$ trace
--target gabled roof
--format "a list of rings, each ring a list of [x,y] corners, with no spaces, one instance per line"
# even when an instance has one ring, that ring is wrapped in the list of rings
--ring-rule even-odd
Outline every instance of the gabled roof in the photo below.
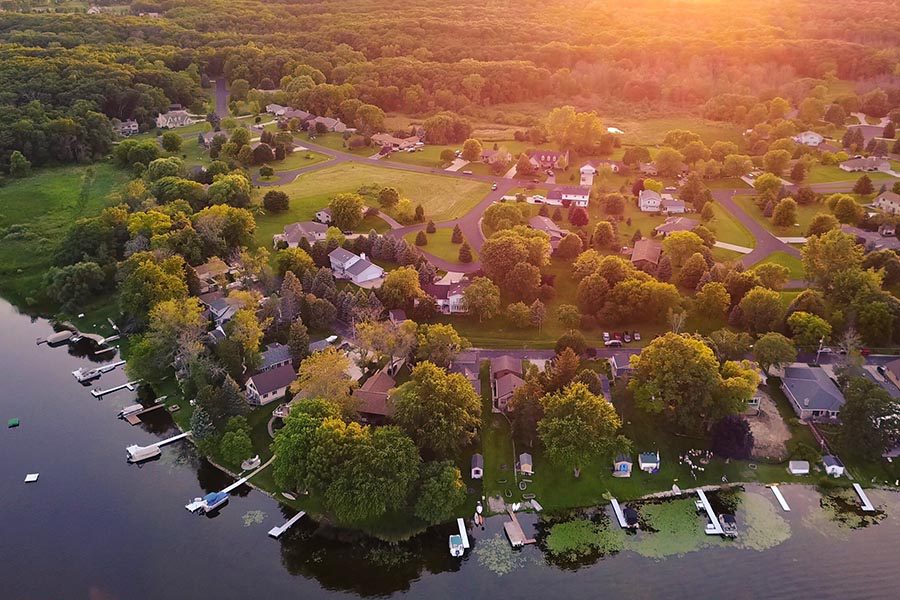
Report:
[[[585,186],[556,186],[548,192],[547,197],[549,199],[563,199],[568,196],[589,196],[591,191],[589,187]]]
[[[655,228],[655,232],[658,233],[666,234],[679,231],[691,231],[699,225],[699,221],[683,217],[668,217],[664,223]]]
[[[805,410],[839,411],[845,402],[844,397],[836,385],[823,369],[804,366],[789,366],[784,369],[784,374],[782,378],[782,384],[789,392],[799,407]]]
[[[662,247],[660,243],[654,240],[642,239],[635,242],[631,258],[632,263],[640,261],[647,261],[653,264],[658,264],[662,251]]]
[[[345,269],[346,273],[350,274],[351,276],[355,275],[359,275],[371,267],[376,266],[369,260],[361,258],[355,262]]]
[[[260,396],[264,396],[279,389],[289,386],[296,378],[296,372],[290,364],[287,364],[262,372],[253,375],[250,379]]]
[[[230,267],[221,259],[215,256],[210,258],[207,262],[194,268],[195,272],[200,279],[212,278],[224,275],[229,272]]]
[[[508,373],[496,379],[496,391],[498,397],[504,397],[511,394],[525,383],[521,377],[515,373]]]
[[[662,196],[657,192],[653,190],[647,189],[642,189],[639,194],[639,201],[650,200],[662,203]]]
[[[357,410],[362,413],[383,416],[391,416],[393,411],[388,392],[396,386],[396,381],[384,370],[380,370],[367,379],[358,390],[353,393],[358,402]]]
[[[831,454],[823,456],[822,462],[826,466],[832,466],[839,467],[843,468],[844,466],[841,460],[837,457]]]
[[[469,280],[462,280],[458,282],[447,284],[427,284],[423,287],[423,291],[428,295],[438,300],[446,300],[454,296],[462,295],[467,287],[471,284]]]
[[[900,358],[888,362],[883,367],[897,378],[900,379]]]
[[[355,258],[359,258],[357,255],[341,247],[338,247],[329,253],[329,258],[338,262],[344,264]]]
[[[318,237],[323,235],[327,232],[328,226],[319,222],[309,221],[290,223],[284,227],[281,239],[291,243],[299,243],[301,238],[313,239],[309,241],[313,241]]]
[[[529,226],[536,230],[543,231],[553,236],[563,237],[571,232],[570,231],[559,227],[553,220],[544,216],[536,215],[529,218]]]
[[[522,374],[522,363],[521,359],[508,355],[504,355],[498,357],[492,358],[490,362],[490,370],[492,378],[496,374],[504,371],[508,371],[519,374]]]
[[[290,347],[284,344],[276,343],[267,345],[265,350],[260,355],[261,359],[259,371],[263,371],[271,368],[280,363],[290,363],[291,357]]]
[[[878,195],[873,202],[885,201],[886,202],[900,203],[900,194],[898,194],[888,190]]]

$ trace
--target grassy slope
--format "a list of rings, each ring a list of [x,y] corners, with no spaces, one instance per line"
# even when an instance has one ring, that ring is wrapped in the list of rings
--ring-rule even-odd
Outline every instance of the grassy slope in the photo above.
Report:
[[[755,247],[756,241],[754,237],[749,230],[732,216],[728,210],[713,202],[711,205],[715,214],[714,218],[705,224],[715,233],[716,240],[751,248]]]
[[[28,232],[23,239],[9,239],[4,232],[0,239],[0,286],[4,296],[16,303],[22,303],[39,288],[41,278],[51,264],[54,248],[77,219],[94,215],[111,204],[110,193],[129,178],[128,174],[109,163],[93,164],[95,174],[85,202],[80,201],[82,178],[89,167],[73,166],[44,169],[25,179],[15,180],[0,188],[0,227],[5,228],[15,224],[23,224]]]

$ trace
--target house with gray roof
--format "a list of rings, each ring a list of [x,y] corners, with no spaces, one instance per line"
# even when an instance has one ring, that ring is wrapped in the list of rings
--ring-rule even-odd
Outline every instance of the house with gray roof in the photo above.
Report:
[[[366,259],[365,254],[359,256],[343,248],[339,247],[328,254],[332,270],[336,279],[349,280],[358,285],[374,281],[384,277],[384,270],[379,266]]]
[[[296,248],[302,239],[306,239],[311,245],[318,241],[326,240],[328,226],[322,223],[311,221],[303,221],[289,224],[285,226],[282,233],[273,235],[273,246],[277,249],[281,242],[287,243],[287,247]]]
[[[246,394],[248,402],[253,405],[264,405],[281,398],[285,395],[292,382],[296,379],[297,374],[292,365],[288,364],[255,374],[248,379],[246,386]]]
[[[803,365],[792,365],[784,368],[781,387],[791,403],[797,416],[803,420],[829,418],[837,418],[845,400],[839,388],[822,368]]]
[[[285,365],[291,364],[292,357],[291,356],[290,347],[284,344],[277,343],[273,343],[266,346],[265,350],[259,354],[261,361],[257,372],[261,372],[269,370]]]
[[[492,397],[492,411],[497,413],[506,411],[509,400],[515,391],[525,383],[523,377],[522,360],[513,356],[505,355],[491,359],[490,368],[490,373]]]

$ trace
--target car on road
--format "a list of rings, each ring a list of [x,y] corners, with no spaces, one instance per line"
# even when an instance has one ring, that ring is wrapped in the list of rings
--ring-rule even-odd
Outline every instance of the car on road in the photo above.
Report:
[[[603,332],[603,334],[602,334],[604,342],[606,342],[610,340],[611,338],[609,332]]]
[[[543,195],[533,195],[531,198],[533,202],[537,203],[541,203],[544,202],[545,198]]]
[[[616,339],[611,339],[613,340],[606,341],[604,345],[607,347],[620,348],[622,347],[622,343],[621,341]]]
[[[632,340],[631,336],[626,330],[623,335],[623,341],[626,343],[630,343]]]
[[[633,336],[634,341],[640,341],[641,339],[640,333],[639,332],[635,330],[633,333],[632,338]]]
[[[493,183],[491,187],[492,192],[493,191],[495,191],[499,188],[498,187],[497,183]]]

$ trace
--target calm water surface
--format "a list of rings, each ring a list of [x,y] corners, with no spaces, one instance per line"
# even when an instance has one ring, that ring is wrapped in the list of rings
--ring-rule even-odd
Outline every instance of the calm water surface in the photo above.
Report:
[[[52,333],[49,323],[19,314],[6,302],[0,304],[0,419],[21,418],[19,429],[0,429],[0,551],[1,599],[79,599],[316,598],[405,596],[413,598],[685,598],[897,598],[900,581],[900,495],[875,491],[870,496],[885,512],[866,527],[855,528],[855,514],[848,525],[820,506],[822,498],[813,488],[783,487],[793,511],[780,514],[792,532],[783,544],[761,551],[720,546],[655,560],[627,550],[587,566],[565,569],[548,564],[537,546],[516,555],[515,570],[503,575],[478,547],[502,531],[502,519],[492,518],[462,562],[447,556],[447,528],[436,528],[406,544],[393,546],[320,529],[306,519],[277,542],[265,534],[288,517],[274,501],[258,492],[243,488],[214,519],[189,514],[182,506],[197,495],[224,487],[231,480],[195,456],[189,443],[179,442],[164,448],[162,458],[139,467],[125,463],[125,445],[151,442],[176,432],[162,410],[147,425],[132,427],[114,417],[120,408],[135,401],[128,390],[96,400],[70,374],[89,361],[70,347],[35,346],[35,339]],[[93,384],[108,387],[126,381],[121,368]],[[774,499],[766,489],[749,489],[777,507]],[[37,484],[22,483],[28,472],[40,472]]]

